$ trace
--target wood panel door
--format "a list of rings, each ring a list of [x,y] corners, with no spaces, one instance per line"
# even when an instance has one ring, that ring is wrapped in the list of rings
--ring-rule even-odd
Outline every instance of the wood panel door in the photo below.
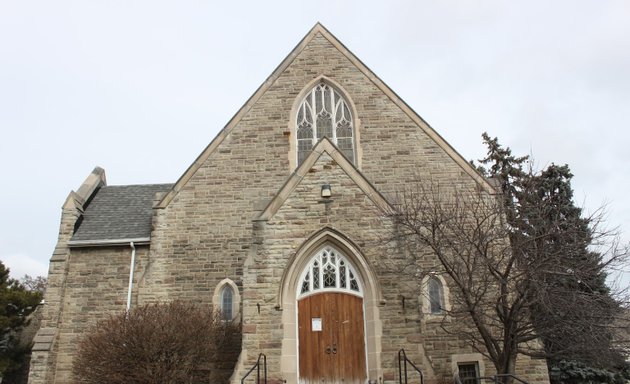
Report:
[[[300,384],[363,384],[366,380],[366,368],[364,330],[363,299],[354,295],[334,292],[316,294],[301,299],[298,303],[299,351]]]

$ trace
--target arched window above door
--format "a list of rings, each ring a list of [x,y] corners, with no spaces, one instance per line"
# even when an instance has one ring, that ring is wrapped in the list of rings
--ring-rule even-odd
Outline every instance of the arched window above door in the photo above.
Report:
[[[362,291],[360,282],[357,274],[353,267],[345,257],[332,247],[325,247],[316,254],[311,260],[303,272],[300,280],[298,296],[303,296],[319,292],[324,290],[345,291],[353,294],[362,296]]]
[[[350,162],[356,165],[354,121],[350,108],[346,100],[331,86],[325,82],[320,82],[309,92],[305,95],[300,104],[296,114],[297,165],[299,166],[308,155],[313,147],[321,138],[326,137],[330,139]]]

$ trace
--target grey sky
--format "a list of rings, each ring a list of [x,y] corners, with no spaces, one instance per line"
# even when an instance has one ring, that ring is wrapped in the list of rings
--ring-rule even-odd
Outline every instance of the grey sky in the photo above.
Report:
[[[627,149],[630,139],[630,2],[626,1],[390,1],[230,2],[214,3],[198,1],[0,1],[0,172],[3,178],[0,193],[0,259],[10,267],[14,276],[46,274],[48,261],[56,241],[61,206],[70,190],[76,189],[96,164],[105,168],[109,184],[174,183],[208,143],[306,33],[319,20],[467,159],[479,159],[485,154],[480,135],[485,130],[519,154],[533,154],[538,166],[568,163],[573,171],[576,201],[590,211],[607,202],[609,227],[620,226],[624,242],[630,240],[630,206]]]

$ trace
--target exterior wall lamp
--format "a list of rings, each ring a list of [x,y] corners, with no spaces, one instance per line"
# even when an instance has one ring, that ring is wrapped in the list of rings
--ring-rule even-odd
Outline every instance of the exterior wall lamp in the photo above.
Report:
[[[325,184],[321,186],[321,197],[324,198],[330,198],[331,196],[331,187],[329,184]]]

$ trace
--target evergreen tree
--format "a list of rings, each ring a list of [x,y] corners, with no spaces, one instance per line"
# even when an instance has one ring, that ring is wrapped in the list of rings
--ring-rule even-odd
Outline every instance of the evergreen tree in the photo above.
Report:
[[[477,168],[494,181],[502,195],[497,196],[480,189],[443,190],[439,183],[423,181],[410,185],[400,193],[392,209],[385,212],[396,222],[391,239],[409,251],[407,264],[415,267],[398,271],[416,276],[424,266],[426,252],[430,252],[438,262],[431,272],[443,274],[449,282],[451,307],[443,311],[451,320],[442,324],[443,330],[460,338],[491,361],[499,374],[515,374],[518,353],[547,358],[551,366],[564,358],[600,367],[614,367],[619,356],[614,347],[612,332],[621,307],[605,285],[606,272],[614,262],[624,262],[628,256],[624,250],[612,249],[601,255],[594,247],[601,239],[597,226],[599,218],[584,216],[582,210],[573,203],[570,167],[553,165],[540,172],[532,172],[527,156],[519,157],[500,145],[497,139],[484,134],[484,140],[488,147],[488,155]]]
[[[27,321],[27,317],[36,307],[41,301],[42,297],[42,293],[38,291],[29,291],[18,281],[9,277],[9,270],[0,260],[0,377],[4,377],[9,376],[24,364],[28,351],[23,350],[18,344],[18,336],[20,331]]]
[[[501,187],[505,202],[506,218],[512,229],[510,239],[515,250],[522,253],[521,263],[544,264],[545,268],[527,268],[538,273],[529,277],[534,283],[531,315],[534,326],[539,329],[550,367],[553,372],[579,364],[601,368],[621,368],[624,360],[614,346],[612,338],[613,321],[620,313],[622,307],[611,297],[611,293],[606,284],[606,263],[601,254],[593,250],[599,239],[597,231],[598,217],[586,217],[574,203],[571,182],[573,176],[568,165],[559,166],[554,164],[539,172],[524,170],[529,158],[512,156],[511,150],[500,145],[497,138],[492,139],[485,132],[482,137],[488,149],[487,157],[479,161],[488,168],[481,168],[486,176],[496,179]]]

